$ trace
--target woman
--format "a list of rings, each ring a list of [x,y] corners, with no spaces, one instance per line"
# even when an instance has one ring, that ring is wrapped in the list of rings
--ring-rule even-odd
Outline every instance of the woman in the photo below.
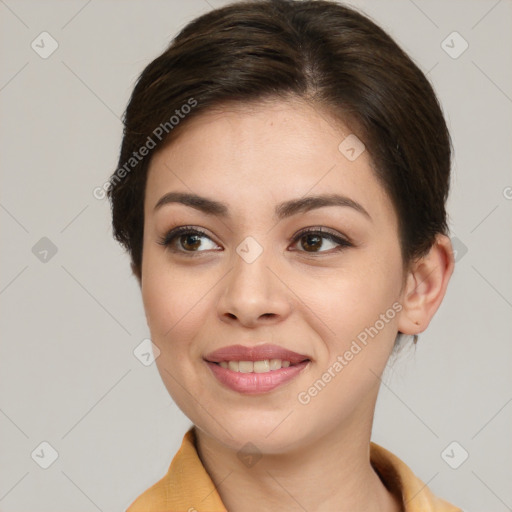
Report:
[[[358,12],[333,2],[277,0],[233,3],[189,22],[166,51],[143,70],[127,107],[119,165],[110,182],[114,235],[129,250],[133,272],[139,281],[159,372],[172,398],[193,423],[166,476],[132,502],[128,512],[158,510],[247,512],[259,510],[356,511],[460,511],[432,493],[399,458],[369,440],[381,375],[390,356],[403,337],[424,331],[443,300],[454,265],[445,212],[450,178],[451,141],[438,101],[426,77],[383,30]]]

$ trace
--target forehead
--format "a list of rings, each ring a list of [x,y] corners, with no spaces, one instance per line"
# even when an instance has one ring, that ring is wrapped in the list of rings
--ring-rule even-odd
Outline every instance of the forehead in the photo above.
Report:
[[[261,200],[266,203],[280,203],[284,200],[318,194],[337,193],[348,197],[379,214],[394,215],[394,210],[387,196],[375,176],[368,151],[363,150],[357,158],[352,159],[353,153],[346,153],[346,141],[359,152],[363,146],[354,146],[359,139],[349,128],[323,111],[301,101],[275,101],[262,104],[240,105],[233,104],[197,115],[186,122],[173,140],[154,155],[150,164],[146,190],[146,211],[149,215],[163,194],[172,191],[189,192],[208,197],[214,197],[235,206],[255,204]]]

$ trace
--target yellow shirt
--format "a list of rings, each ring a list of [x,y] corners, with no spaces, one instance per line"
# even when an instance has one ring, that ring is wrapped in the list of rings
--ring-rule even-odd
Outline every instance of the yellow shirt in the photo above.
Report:
[[[196,440],[193,426],[185,435],[180,449],[173,459],[166,475],[136,499],[127,510],[127,512],[228,512],[199,457],[195,445]],[[460,509],[439,498],[435,497],[421,480],[416,477],[406,464],[386,449],[372,442],[370,446],[370,462],[388,489],[402,497],[405,512],[462,512]]]

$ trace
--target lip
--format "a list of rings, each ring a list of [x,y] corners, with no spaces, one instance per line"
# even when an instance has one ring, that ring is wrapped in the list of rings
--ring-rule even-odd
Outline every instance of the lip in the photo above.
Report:
[[[306,355],[297,353],[276,345],[266,344],[249,347],[241,345],[235,345],[227,346],[216,350],[203,357],[208,362],[219,363],[223,361],[256,361],[268,359],[278,359],[290,361],[291,365],[295,365],[311,358]]]
[[[274,345],[264,344],[259,346],[247,347],[240,345],[235,345],[224,347],[208,354],[204,359],[213,374],[220,383],[234,391],[244,394],[260,394],[269,392],[297,377],[311,362],[308,356]],[[221,367],[218,363],[225,361],[257,361],[266,359],[278,359],[290,361],[289,367],[262,373],[245,373],[233,371],[228,368]]]
[[[269,392],[297,377],[311,362],[307,360],[295,365],[263,373],[245,373],[233,371],[222,367],[218,364],[213,362],[206,362],[212,372],[219,382],[234,391],[244,394],[260,394]]]

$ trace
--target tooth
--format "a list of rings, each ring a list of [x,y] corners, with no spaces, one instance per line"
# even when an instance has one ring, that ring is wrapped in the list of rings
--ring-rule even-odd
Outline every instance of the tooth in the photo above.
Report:
[[[270,370],[277,370],[281,368],[281,360],[279,359],[271,359],[269,363]]]
[[[261,361],[255,361],[254,364],[254,372],[257,373],[262,373],[270,371],[270,369],[269,360],[263,360]]]
[[[249,373],[253,372],[254,368],[254,365],[252,361],[240,361],[239,360],[238,365],[239,366],[238,371],[244,373]]]
[[[291,362],[279,359],[269,359],[271,360],[247,361],[223,361],[219,363],[220,367],[231,369],[229,370],[244,373],[264,373],[270,371],[277,370],[291,366]]]

